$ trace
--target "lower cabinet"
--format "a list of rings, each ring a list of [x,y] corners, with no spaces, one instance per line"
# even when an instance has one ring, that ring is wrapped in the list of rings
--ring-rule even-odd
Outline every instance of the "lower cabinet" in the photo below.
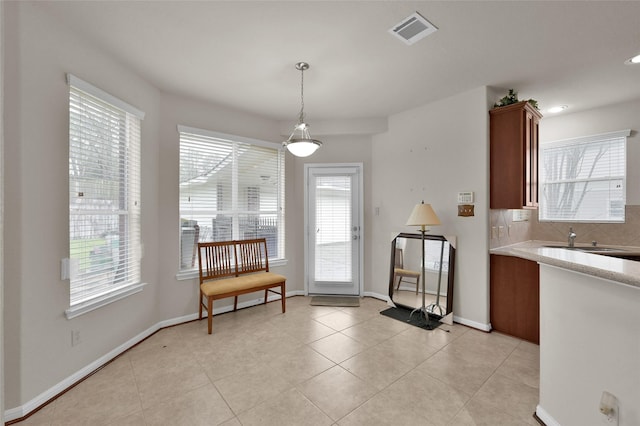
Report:
[[[539,344],[539,265],[535,262],[511,256],[490,255],[490,322],[493,330]]]

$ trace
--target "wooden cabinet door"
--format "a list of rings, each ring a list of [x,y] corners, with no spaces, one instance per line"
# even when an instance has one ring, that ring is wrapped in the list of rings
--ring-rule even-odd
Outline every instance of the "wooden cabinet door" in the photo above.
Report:
[[[492,328],[497,331],[535,343],[539,345],[539,265],[535,262],[511,256],[490,255],[490,320]]]
[[[490,209],[509,209],[536,208],[538,203],[538,123],[542,115],[526,101],[511,105],[490,110]]]

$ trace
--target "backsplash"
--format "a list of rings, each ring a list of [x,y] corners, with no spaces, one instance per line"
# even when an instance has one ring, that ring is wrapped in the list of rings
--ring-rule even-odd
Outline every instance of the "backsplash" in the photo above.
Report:
[[[640,205],[627,205],[625,212],[625,223],[582,223],[560,222],[538,222],[537,211],[532,211],[530,220],[525,222],[512,222],[512,210],[490,210],[490,248],[494,248],[530,240],[566,242],[570,226],[577,235],[575,240],[576,244],[590,244],[593,240],[602,245],[640,246]],[[504,233],[503,237],[492,238],[491,231],[494,226],[497,228],[503,225]]]

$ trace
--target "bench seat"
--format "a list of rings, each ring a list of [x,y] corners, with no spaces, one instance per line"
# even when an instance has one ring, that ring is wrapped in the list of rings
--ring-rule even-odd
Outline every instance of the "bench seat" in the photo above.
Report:
[[[286,276],[270,272],[259,272],[248,274],[235,277],[206,281],[201,286],[201,290],[204,296],[218,298],[230,297],[243,292],[250,292],[262,290],[278,285],[286,280]]]

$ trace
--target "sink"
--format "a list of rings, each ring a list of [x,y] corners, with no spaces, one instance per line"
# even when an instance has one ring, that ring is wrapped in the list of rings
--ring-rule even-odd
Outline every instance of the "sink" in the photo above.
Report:
[[[549,248],[558,248],[562,249],[582,251],[589,252],[624,252],[624,249],[606,247],[590,246],[575,246],[575,247],[555,245],[545,245],[542,247]]]

